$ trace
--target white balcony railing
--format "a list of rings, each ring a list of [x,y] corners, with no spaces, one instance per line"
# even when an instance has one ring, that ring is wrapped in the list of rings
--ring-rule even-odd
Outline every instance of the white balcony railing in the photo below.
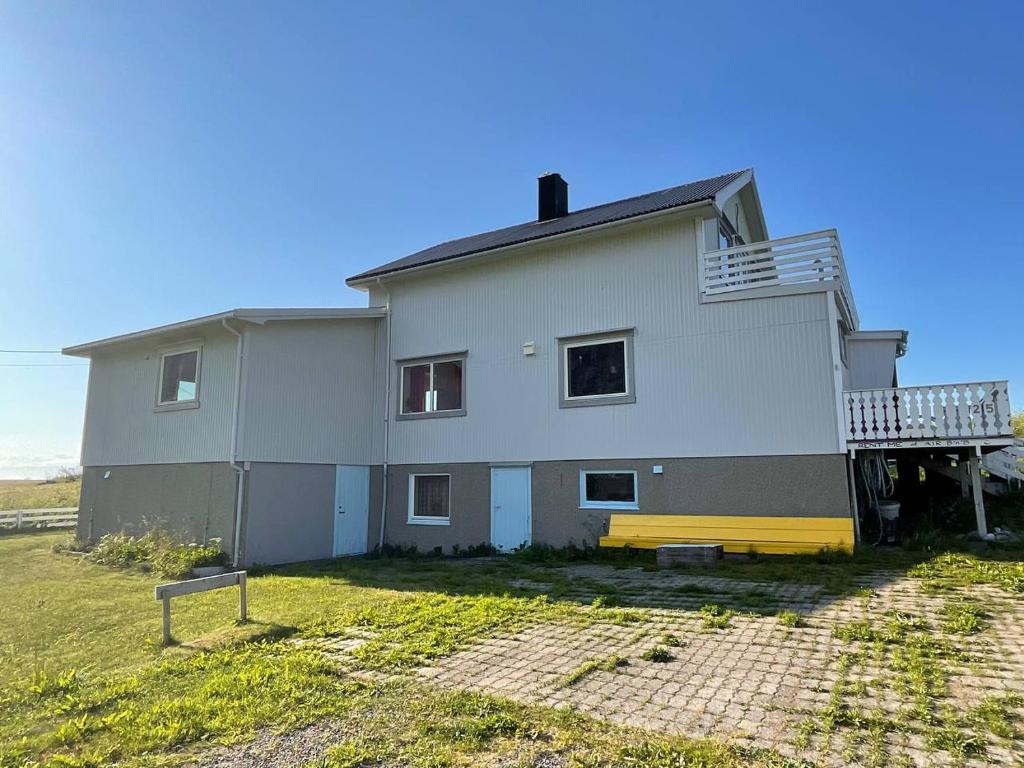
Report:
[[[889,442],[923,440],[975,440],[981,438],[1012,438],[1007,381],[987,382],[950,384],[848,391],[844,391],[844,418],[848,442]]]
[[[706,252],[704,258],[703,291],[710,295],[759,287],[816,283],[839,279],[842,271],[842,259],[836,230],[827,230],[780,239],[752,243]]]

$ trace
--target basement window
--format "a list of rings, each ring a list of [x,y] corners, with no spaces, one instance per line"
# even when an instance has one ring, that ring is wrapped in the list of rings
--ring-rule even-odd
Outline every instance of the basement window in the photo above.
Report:
[[[400,384],[398,418],[421,418],[465,415],[464,401],[465,387],[464,371],[465,365],[465,354],[404,362],[400,366]]]
[[[636,402],[633,387],[633,331],[569,338],[560,340],[560,407],[592,406]]]
[[[589,509],[607,509],[638,510],[637,471],[627,470],[580,470],[580,508]]]
[[[159,387],[157,405],[158,409],[171,410],[177,408],[198,407],[199,383],[199,376],[201,361],[201,349],[197,348],[179,349],[163,353],[160,362]]]
[[[409,476],[409,491],[408,524],[450,525],[450,474],[414,474]]]

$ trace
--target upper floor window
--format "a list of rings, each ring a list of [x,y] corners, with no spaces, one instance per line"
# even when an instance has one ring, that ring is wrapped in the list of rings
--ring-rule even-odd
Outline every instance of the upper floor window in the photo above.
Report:
[[[199,380],[201,349],[197,347],[164,352],[161,356],[157,407],[194,407],[198,405]]]
[[[635,402],[633,383],[633,331],[610,334],[562,339],[560,343],[560,369],[561,375],[560,407],[570,407],[584,405],[599,405]]]
[[[438,416],[457,416],[465,414],[464,400],[465,390],[465,354],[448,356],[404,362],[400,366],[399,418],[416,418]]]

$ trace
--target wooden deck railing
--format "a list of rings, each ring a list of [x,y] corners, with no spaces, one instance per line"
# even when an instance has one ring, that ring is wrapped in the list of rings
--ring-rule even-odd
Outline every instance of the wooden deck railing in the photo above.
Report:
[[[1007,381],[995,381],[848,391],[844,392],[844,417],[848,442],[886,442],[924,440],[947,440],[1012,437]]]

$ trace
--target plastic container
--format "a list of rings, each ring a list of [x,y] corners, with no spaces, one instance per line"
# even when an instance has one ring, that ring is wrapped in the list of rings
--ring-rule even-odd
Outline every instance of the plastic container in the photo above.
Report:
[[[889,521],[893,521],[898,519],[900,510],[900,503],[895,501],[885,501],[879,500],[877,504],[879,512],[882,518]]]

